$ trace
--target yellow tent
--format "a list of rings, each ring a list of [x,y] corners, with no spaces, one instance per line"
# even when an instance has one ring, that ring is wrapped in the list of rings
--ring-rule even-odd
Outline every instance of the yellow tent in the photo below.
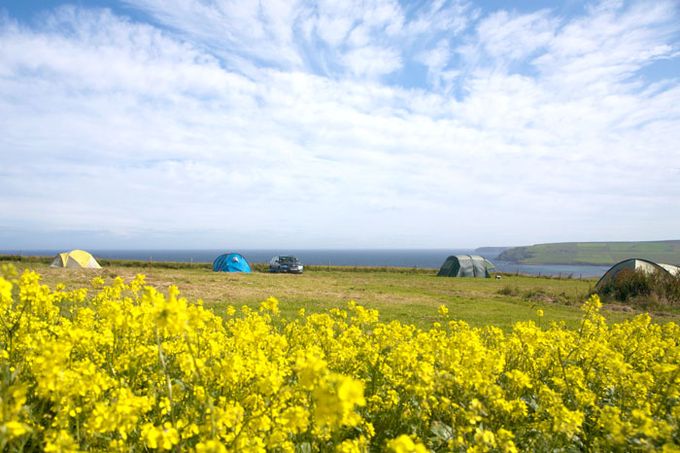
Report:
[[[60,253],[56,255],[50,267],[79,268],[102,268],[90,253],[80,250],[71,250],[73,251]]]

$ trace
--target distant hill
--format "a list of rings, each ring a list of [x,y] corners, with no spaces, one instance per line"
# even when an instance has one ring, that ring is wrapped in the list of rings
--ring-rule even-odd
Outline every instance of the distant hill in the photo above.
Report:
[[[506,250],[510,249],[512,247],[500,247],[496,246],[494,247],[481,247],[474,249],[475,253],[489,255],[498,255],[505,251]]]
[[[630,242],[584,242],[540,244],[536,245],[510,248],[504,251],[497,258],[502,261],[508,261],[523,264],[577,264],[610,265],[628,258],[643,258],[658,262],[670,264],[680,264],[680,240],[670,240],[666,241]]]

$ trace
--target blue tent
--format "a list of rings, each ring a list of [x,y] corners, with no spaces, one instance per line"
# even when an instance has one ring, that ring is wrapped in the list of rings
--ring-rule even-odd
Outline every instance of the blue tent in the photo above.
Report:
[[[246,259],[241,255],[237,253],[229,253],[227,254],[222,254],[215,259],[213,263],[213,271],[218,272],[251,272],[251,269]]]

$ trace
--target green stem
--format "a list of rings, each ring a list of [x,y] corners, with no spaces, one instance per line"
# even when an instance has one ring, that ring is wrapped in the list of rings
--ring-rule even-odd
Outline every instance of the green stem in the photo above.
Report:
[[[162,344],[159,333],[157,327],[155,330],[158,349],[159,360],[161,364],[166,381],[167,391],[170,406],[169,410],[172,423],[174,428],[176,426],[174,412],[174,408],[172,386],[171,380],[167,370],[167,366],[164,355],[163,351]]]

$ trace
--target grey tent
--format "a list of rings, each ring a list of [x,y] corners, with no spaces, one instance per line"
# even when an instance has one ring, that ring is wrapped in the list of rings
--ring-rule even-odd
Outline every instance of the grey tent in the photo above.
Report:
[[[615,278],[617,274],[624,270],[637,271],[641,271],[647,274],[652,274],[656,272],[660,272],[672,275],[680,275],[680,267],[674,265],[658,263],[649,260],[638,258],[630,258],[620,262],[611,267],[600,279],[595,286],[596,290],[600,290],[608,283]]]
[[[440,269],[438,276],[458,277],[472,277],[489,278],[490,276],[488,269],[493,268],[493,264],[481,256],[475,255],[457,255],[453,256],[449,256],[443,264]]]

